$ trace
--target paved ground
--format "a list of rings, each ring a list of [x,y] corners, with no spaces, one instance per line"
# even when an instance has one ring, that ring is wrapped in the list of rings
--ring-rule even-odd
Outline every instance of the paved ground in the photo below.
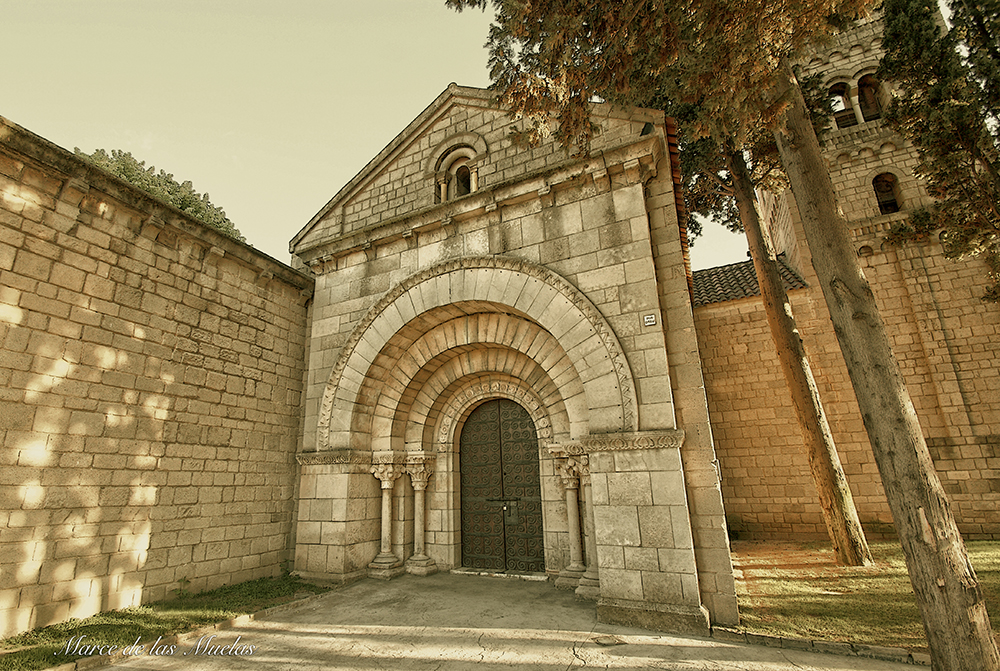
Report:
[[[519,669],[554,671],[581,668],[741,671],[832,671],[837,670],[916,671],[923,667],[873,660],[665,635],[652,632],[597,623],[593,604],[575,600],[573,592],[557,591],[550,583],[465,575],[439,574],[427,577],[403,576],[389,582],[365,580],[339,589],[296,607],[219,632],[194,653],[198,639],[183,642],[170,655],[134,657],[123,666],[130,671],[150,670],[239,669],[262,671],[330,669],[347,670],[398,669],[421,671]],[[252,654],[232,654],[248,650],[239,646],[254,646]]]

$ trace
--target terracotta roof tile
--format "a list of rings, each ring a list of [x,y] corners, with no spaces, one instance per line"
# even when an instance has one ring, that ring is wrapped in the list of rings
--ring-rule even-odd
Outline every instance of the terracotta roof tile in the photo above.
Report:
[[[749,261],[696,271],[693,274],[694,296],[693,303],[694,307],[761,295],[752,261]],[[778,255],[779,270],[786,291],[806,287],[806,283],[785,262],[783,253]]]

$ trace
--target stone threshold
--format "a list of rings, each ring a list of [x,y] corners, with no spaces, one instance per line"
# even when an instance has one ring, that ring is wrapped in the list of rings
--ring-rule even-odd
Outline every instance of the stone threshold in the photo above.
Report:
[[[741,629],[713,626],[710,633],[713,639],[759,645],[770,647],[865,658],[902,663],[927,666],[931,666],[931,658],[929,654],[910,651],[902,648],[869,645],[845,642],[837,642],[797,638],[791,638],[752,633]]]
[[[545,573],[526,573],[504,572],[467,568],[458,568],[449,570],[449,573],[457,575],[463,575],[480,576],[542,582],[549,580],[549,576]]]

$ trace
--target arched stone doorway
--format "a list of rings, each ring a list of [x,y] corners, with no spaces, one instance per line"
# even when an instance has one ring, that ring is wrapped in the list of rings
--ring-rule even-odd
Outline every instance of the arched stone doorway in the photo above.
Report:
[[[545,571],[545,566],[538,438],[532,418],[522,406],[508,399],[491,399],[477,406],[468,416],[461,430],[459,444],[462,566],[471,568],[521,573]]]

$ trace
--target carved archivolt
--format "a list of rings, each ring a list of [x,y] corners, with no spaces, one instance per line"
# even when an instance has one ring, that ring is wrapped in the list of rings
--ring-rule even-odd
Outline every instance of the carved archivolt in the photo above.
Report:
[[[345,369],[352,358],[359,343],[372,325],[396,300],[419,285],[454,272],[472,269],[491,269],[511,271],[545,283],[573,305],[582,315],[599,339],[607,355],[616,377],[622,412],[622,431],[635,431],[637,426],[635,385],[628,363],[616,336],[605,318],[587,297],[563,278],[543,267],[516,259],[503,257],[467,257],[448,261],[428,268],[405,279],[387,293],[366,315],[355,328],[345,344],[328,380],[320,407],[317,450],[325,450],[330,448],[330,423]],[[349,412],[353,410],[353,399],[343,398],[350,406],[342,409]],[[465,298],[483,300],[482,296],[470,296]]]
[[[551,440],[553,434],[551,421],[541,400],[528,386],[511,381],[499,381],[493,380],[472,384],[456,393],[443,408],[437,426],[437,450],[442,452],[454,449],[456,432],[458,425],[472,407],[482,400],[498,398],[505,398],[516,402],[526,410],[533,420],[538,438],[542,440]]]

